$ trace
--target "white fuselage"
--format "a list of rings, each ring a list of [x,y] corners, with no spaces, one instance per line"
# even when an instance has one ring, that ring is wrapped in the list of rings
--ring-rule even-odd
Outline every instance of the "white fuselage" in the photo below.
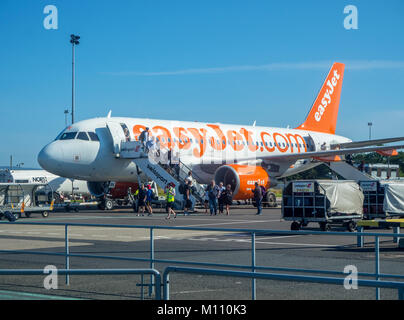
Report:
[[[267,156],[302,153],[312,151],[329,150],[330,144],[350,142],[350,139],[336,135],[303,130],[224,124],[132,118],[117,118],[96,118],[78,122],[65,129],[57,138],[42,149],[38,157],[39,164],[48,171],[63,177],[91,181],[137,181],[137,168],[132,160],[114,157],[114,146],[121,140],[138,140],[141,132],[147,127],[158,143],[159,148],[170,149],[179,156],[180,160],[194,171],[200,179],[199,183],[207,183],[211,180],[216,169],[223,164],[236,163],[242,164],[265,165],[269,175],[274,178],[285,177],[309,169],[318,164],[307,159],[303,160],[284,161],[280,160],[268,162],[261,160]]]

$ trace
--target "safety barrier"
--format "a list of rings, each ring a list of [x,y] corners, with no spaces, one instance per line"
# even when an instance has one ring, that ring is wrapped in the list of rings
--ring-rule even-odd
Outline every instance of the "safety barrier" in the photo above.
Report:
[[[155,283],[161,283],[161,276],[158,270],[152,269],[57,269],[57,274],[60,275],[125,275],[142,274],[140,275],[149,274],[155,277]],[[40,269],[0,269],[0,275],[38,275],[44,275],[44,270]],[[157,285],[155,291],[155,300],[161,300],[161,286]]]
[[[66,223],[56,223],[26,222],[18,221],[13,223],[7,222],[0,222],[0,226],[4,224],[11,225],[63,226],[65,230],[65,248],[64,253],[31,251],[19,250],[0,250],[0,253],[16,253],[46,255],[64,256],[66,270],[70,270],[70,258],[74,257],[117,260],[136,261],[140,261],[149,263],[149,269],[155,269],[155,263],[160,263],[182,265],[186,265],[240,269],[249,269],[253,274],[259,270],[274,271],[280,271],[298,273],[325,274],[332,275],[342,275],[345,273],[338,271],[274,267],[256,265],[256,235],[264,234],[269,235],[273,234],[278,235],[324,235],[328,236],[333,235],[340,236],[357,237],[358,241],[362,239],[363,246],[363,237],[374,237],[375,249],[375,269],[374,273],[367,273],[359,272],[358,276],[371,277],[379,281],[384,278],[399,279],[404,279],[404,275],[384,274],[380,272],[380,250],[379,239],[387,237],[400,238],[404,238],[404,234],[371,233],[357,232],[352,233],[344,232],[332,232],[310,231],[303,230],[295,231],[254,229],[234,229],[222,228],[163,226],[145,226],[98,224]],[[201,262],[159,259],[155,257],[154,243],[155,239],[154,234],[154,230],[176,230],[221,232],[242,233],[251,235],[251,264],[247,265],[224,264]],[[83,254],[71,253],[69,245],[69,227],[89,227],[143,229],[149,229],[149,257],[145,258]],[[256,300],[256,282],[254,277],[252,277],[251,299]],[[149,297],[152,293],[155,285],[152,280],[149,286]],[[376,286],[376,299],[380,299],[380,287]],[[74,273],[66,273],[66,284],[69,284],[69,275]],[[142,299],[143,297],[143,278],[142,280]]]
[[[164,300],[169,300],[169,274],[173,272],[197,274],[214,275],[233,277],[250,278],[257,278],[271,280],[295,282],[306,282],[323,284],[344,285],[345,278],[339,278],[307,276],[284,274],[264,273],[247,272],[213,269],[201,269],[170,266],[165,269],[163,276],[163,288],[164,286],[163,297]],[[358,280],[357,285],[365,287],[389,288],[398,290],[398,300],[404,300],[404,282],[381,281],[369,280]]]

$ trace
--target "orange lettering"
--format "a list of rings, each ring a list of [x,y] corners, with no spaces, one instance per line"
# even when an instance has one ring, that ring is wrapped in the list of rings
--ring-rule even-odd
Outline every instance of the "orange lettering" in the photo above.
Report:
[[[180,127],[174,127],[173,130],[174,134],[178,137],[179,140],[178,145],[179,149],[185,149],[185,150],[190,148],[191,144],[189,137],[182,133],[187,131],[185,130],[187,129]]]
[[[211,137],[210,139],[212,147],[216,150],[224,150],[226,147],[226,138],[225,136],[218,125],[208,124],[207,125],[207,126],[213,129],[217,133],[218,137],[217,141],[214,137]]]
[[[195,128],[188,128],[188,130],[194,137],[198,142],[200,148],[194,148],[193,151],[193,155],[198,158],[200,158],[204,155],[206,148],[206,142],[207,142],[206,138],[207,130],[205,129],[201,129],[199,130]],[[202,135],[201,133],[202,131]]]
[[[238,151],[243,150],[244,146],[243,144],[239,144],[236,142],[242,142],[243,140],[242,136],[237,132],[233,130],[230,130],[227,132],[227,136],[230,144],[234,150],[234,151]]]
[[[160,131],[161,129],[161,134],[159,134],[156,138],[159,140],[160,144],[160,148],[162,147],[166,148],[171,149],[171,135],[170,131],[166,128],[162,126],[155,126],[154,128],[153,126],[153,131],[157,134],[159,129]]]
[[[286,152],[288,149],[289,148],[287,142],[288,144],[287,140],[282,134],[278,133],[274,133],[273,136],[275,142],[277,147],[280,152]],[[278,136],[284,139],[285,141],[284,143],[285,147],[282,147],[280,143],[278,142],[276,138]]]
[[[248,147],[250,151],[255,152],[259,147],[253,143],[251,136],[252,132],[245,129],[246,128],[241,128],[240,131],[241,134],[243,134],[247,142]]]
[[[142,125],[135,125],[133,128],[134,137],[137,142],[138,140],[140,135],[142,131],[144,131],[146,128],[146,126]]]
[[[268,152],[274,152],[275,150],[275,146],[271,147],[269,147],[269,142],[266,142],[264,138],[264,135],[272,136],[269,133],[265,132],[261,132],[261,137],[262,141],[264,144],[264,146]]]

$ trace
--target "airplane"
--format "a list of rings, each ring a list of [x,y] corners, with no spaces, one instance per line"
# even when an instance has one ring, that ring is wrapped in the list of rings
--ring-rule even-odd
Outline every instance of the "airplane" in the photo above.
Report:
[[[332,66],[304,122],[294,129],[242,125],[118,117],[111,117],[110,112],[107,117],[90,119],[77,122],[67,127],[51,142],[39,152],[38,161],[42,168],[61,176],[88,181],[88,188],[93,195],[102,196],[105,184],[111,181],[138,181],[139,169],[133,159],[120,157],[116,147],[121,140],[138,141],[142,132],[148,127],[159,149],[174,152],[186,166],[190,168],[198,183],[207,184],[212,180],[231,184],[235,200],[243,200],[252,198],[251,191],[256,181],[267,188],[275,185],[281,179],[312,168],[324,162],[340,161],[343,155],[376,151],[385,155],[395,155],[398,149],[402,149],[404,145],[386,146],[380,144],[404,140],[404,137],[354,142],[348,138],[335,134],[345,65],[336,61]]]

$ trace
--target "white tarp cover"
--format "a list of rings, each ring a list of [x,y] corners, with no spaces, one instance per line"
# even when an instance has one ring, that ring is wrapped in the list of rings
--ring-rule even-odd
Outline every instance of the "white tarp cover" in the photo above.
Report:
[[[355,181],[343,180],[316,180],[320,185],[320,193],[324,193],[323,189],[325,190],[326,196],[330,203],[330,207],[329,212],[332,213],[359,214],[363,215],[363,208],[364,196],[362,191],[359,186]]]
[[[385,189],[385,196],[383,205],[383,209],[385,212],[394,213],[404,213],[404,183],[383,183],[383,185]]]

